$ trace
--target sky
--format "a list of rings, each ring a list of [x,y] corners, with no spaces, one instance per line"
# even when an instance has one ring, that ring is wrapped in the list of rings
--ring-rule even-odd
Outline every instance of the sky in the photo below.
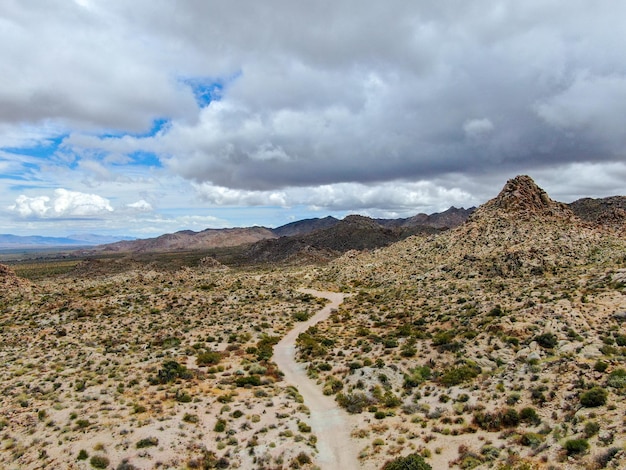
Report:
[[[556,200],[568,202],[584,197],[626,195],[626,33],[623,26],[626,3],[612,0],[442,0],[335,0],[329,1],[257,0],[2,0],[0,10],[0,233],[57,236],[85,233],[147,237],[184,230],[260,225],[274,227],[305,218],[361,214],[373,217],[394,218],[479,205],[496,195],[509,178],[527,173]]]

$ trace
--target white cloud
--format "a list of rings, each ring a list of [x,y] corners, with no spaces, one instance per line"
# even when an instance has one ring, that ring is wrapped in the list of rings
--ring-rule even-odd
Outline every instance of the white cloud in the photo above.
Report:
[[[142,199],[136,202],[127,204],[126,207],[142,212],[149,212],[153,210],[153,209],[152,205],[148,202]]]
[[[113,212],[113,208],[108,200],[98,195],[71,191],[61,188],[55,190],[52,198],[48,196],[43,196],[29,197],[21,194],[8,209],[24,217],[47,218],[62,218],[91,217],[101,215],[108,212]]]
[[[49,204],[50,200],[49,196],[28,197],[24,195],[20,195],[16,200],[14,205],[7,207],[12,211],[17,212],[22,217],[45,217],[49,212],[51,208]]]

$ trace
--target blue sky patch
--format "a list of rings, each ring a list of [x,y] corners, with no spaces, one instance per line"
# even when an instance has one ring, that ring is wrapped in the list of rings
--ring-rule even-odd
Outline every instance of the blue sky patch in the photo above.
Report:
[[[202,108],[207,106],[214,101],[219,101],[222,97],[226,86],[237,79],[242,73],[238,73],[224,79],[218,79],[207,77],[193,77],[181,79],[181,82],[190,87],[193,93],[197,103]]]
[[[64,139],[69,135],[67,134],[62,134],[55,137],[51,137],[43,139],[35,146],[25,147],[7,147],[0,149],[5,152],[17,155],[30,156],[40,158],[48,158],[56,152]]]

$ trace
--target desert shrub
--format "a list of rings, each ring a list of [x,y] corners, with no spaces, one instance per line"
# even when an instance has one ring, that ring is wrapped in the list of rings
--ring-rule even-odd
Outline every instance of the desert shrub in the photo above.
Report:
[[[170,360],[164,362],[161,369],[159,370],[156,378],[151,378],[149,383],[156,384],[164,384],[175,381],[179,378],[184,379],[189,379],[192,377],[192,373],[183,365],[174,360]]]
[[[92,457],[91,456],[90,462],[91,466],[97,469],[105,469],[109,466],[110,462],[108,458],[104,456],[96,455]]]
[[[300,312],[295,312],[293,315],[294,320],[299,321],[305,321],[309,319],[310,318],[310,314],[308,312],[304,311],[298,311]]]
[[[253,387],[261,385],[261,380],[259,375],[251,375],[249,376],[243,376],[235,378],[235,382],[238,387]]]
[[[213,430],[220,433],[225,431],[226,427],[226,421],[225,421],[222,419],[218,419],[215,425]]]
[[[222,353],[215,351],[207,351],[197,354],[197,366],[207,366],[216,365],[220,362],[222,358]]]
[[[137,470],[139,469],[135,466],[131,464],[125,459],[116,467],[116,470]]]
[[[154,437],[150,437],[139,440],[136,444],[137,449],[150,447],[155,446],[157,446],[159,442],[158,438]]]
[[[404,388],[412,388],[416,387],[422,383],[430,378],[431,374],[431,369],[427,366],[419,366],[412,369],[404,375],[404,382],[403,384]]]
[[[566,441],[563,447],[567,452],[568,455],[575,455],[583,453],[589,449],[589,442],[585,439],[571,439]]]
[[[416,453],[414,453],[404,457],[399,457],[391,461],[386,462],[382,468],[384,470],[432,470],[432,468],[429,464],[425,462],[422,456]]]
[[[386,391],[382,398],[382,402],[384,406],[390,408],[394,408],[399,406],[402,404],[402,400],[390,391]]]
[[[612,371],[609,375],[607,379],[607,385],[614,388],[624,388],[626,385],[626,370],[619,368]]]
[[[539,434],[529,432],[523,434],[520,438],[520,444],[527,447],[536,448],[543,442],[543,436]]]
[[[545,333],[535,337],[534,340],[542,347],[548,349],[552,349],[557,345],[558,341],[556,336],[552,333]]]
[[[343,382],[339,379],[331,375],[326,381],[324,385],[323,392],[326,395],[331,395],[336,393],[340,391],[343,387]]]
[[[496,306],[492,308],[488,314],[489,316],[496,317],[501,317],[505,315],[505,311],[502,309],[501,305],[496,305]]]
[[[444,346],[450,344],[456,335],[456,333],[452,330],[448,330],[435,334],[432,340],[432,344],[435,346]]]
[[[598,360],[594,365],[594,370],[598,372],[605,372],[608,367],[608,363],[604,362],[605,361]]]
[[[77,459],[80,460],[85,460],[89,457],[87,452],[85,449],[81,449],[78,454]]]
[[[505,427],[514,427],[519,424],[520,418],[516,410],[512,408],[507,408],[503,410],[497,410],[493,412],[488,412],[481,410],[474,412],[473,419],[474,424],[487,431],[498,431]]]
[[[278,336],[272,336],[264,335],[257,343],[256,347],[257,349],[257,360],[261,361],[264,360],[268,360],[272,357],[273,353],[273,346],[277,344],[280,339]]]
[[[531,407],[525,407],[520,411],[519,415],[519,419],[524,422],[529,423],[536,425],[540,424],[541,420],[537,413],[535,409]]]
[[[584,434],[586,438],[589,438],[595,435],[599,432],[600,428],[600,426],[597,422],[593,421],[588,421],[590,422],[585,423],[584,430]]]
[[[180,403],[189,403],[193,400],[192,399],[191,395],[187,392],[183,390],[177,390],[175,394],[175,399]]]
[[[346,409],[350,413],[357,414],[362,412],[364,408],[371,404],[371,400],[363,393],[357,392],[348,394],[338,393],[336,396],[336,400],[340,406]]]
[[[307,433],[311,432],[311,427],[303,421],[299,421],[298,424],[298,430],[303,433]]]
[[[195,424],[200,422],[198,415],[194,414],[185,413],[183,417],[183,421],[188,423]]]
[[[462,366],[450,369],[449,369],[443,373],[439,380],[443,385],[447,386],[451,386],[458,385],[462,383],[473,379],[479,375],[481,371],[480,367],[473,365],[467,364]]]
[[[374,416],[375,418],[381,420],[379,419],[384,419],[386,417],[386,413],[382,411],[376,411],[374,414]]]
[[[312,462],[310,456],[304,452],[300,452],[295,458],[296,462],[301,465],[304,465],[309,464]]]
[[[626,335],[618,335],[615,337],[615,341],[617,345],[622,347],[625,346],[626,346]]]
[[[587,407],[597,407],[606,404],[608,394],[606,390],[600,387],[594,387],[587,391],[583,392],[580,396],[580,402],[582,406]]]
[[[328,342],[324,338],[320,338],[314,335],[305,332],[300,334],[296,340],[296,343],[302,355],[307,358],[314,357],[318,357],[326,355]],[[330,346],[334,343],[331,341]]]

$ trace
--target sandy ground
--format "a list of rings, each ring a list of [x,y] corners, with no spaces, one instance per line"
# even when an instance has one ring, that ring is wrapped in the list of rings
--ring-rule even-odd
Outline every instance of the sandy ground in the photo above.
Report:
[[[338,406],[333,397],[324,395],[320,387],[307,377],[304,365],[296,362],[295,357],[295,341],[299,334],[305,331],[311,326],[328,318],[332,311],[342,303],[346,293],[323,292],[309,289],[301,289],[302,292],[331,300],[328,304],[306,322],[299,323],[275,346],[273,359],[283,373],[286,382],[297,387],[311,413],[310,424],[314,433],[318,437],[317,446],[319,453],[316,463],[324,470],[334,470],[338,469],[347,470],[364,468],[358,459],[358,444],[351,439],[350,435],[352,424],[352,417]]]

